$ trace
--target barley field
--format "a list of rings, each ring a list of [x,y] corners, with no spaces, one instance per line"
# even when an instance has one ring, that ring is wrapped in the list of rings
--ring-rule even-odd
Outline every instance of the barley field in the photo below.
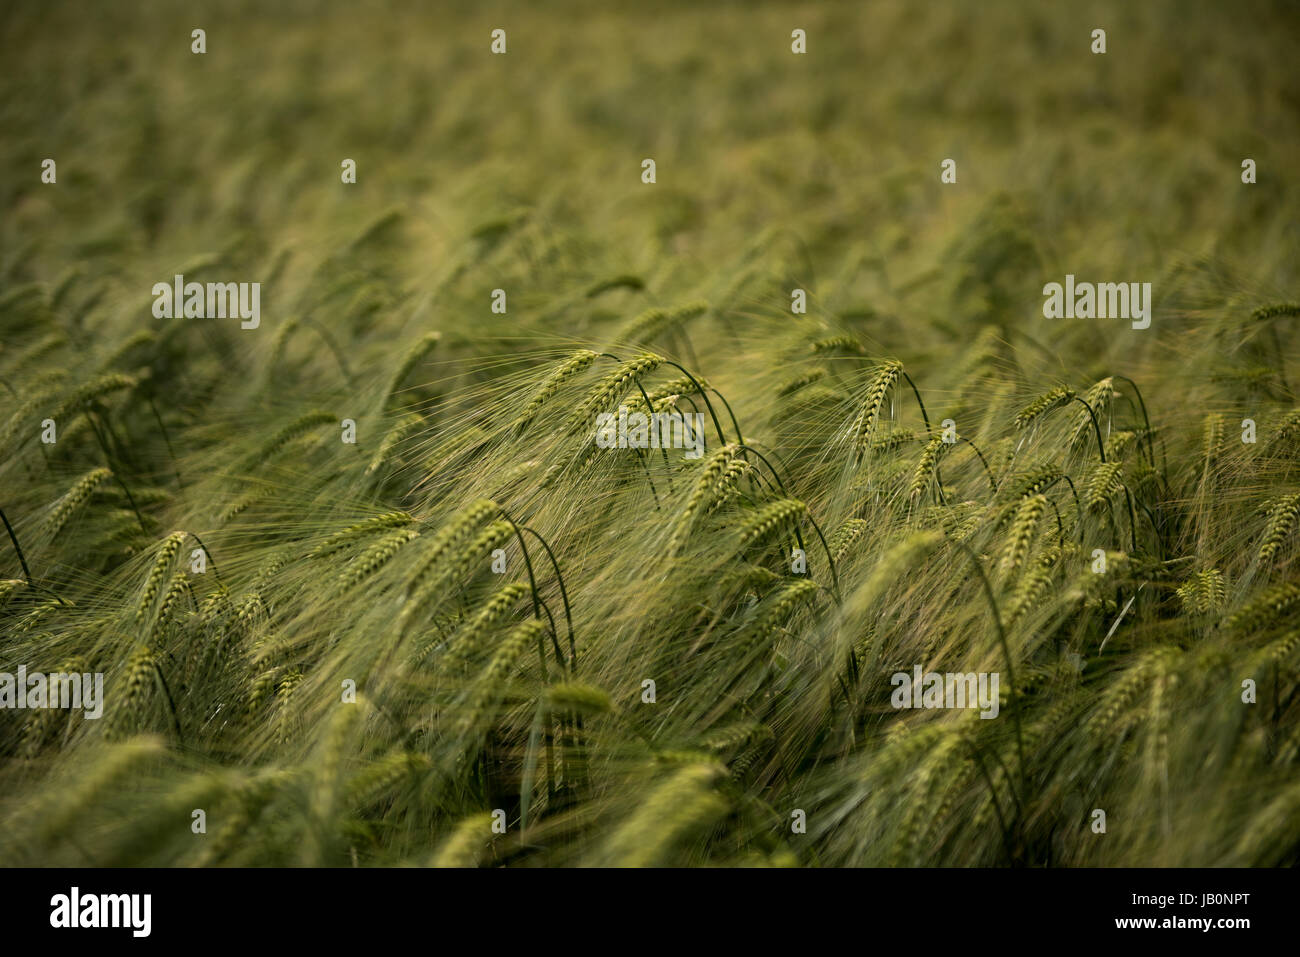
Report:
[[[104,4],[19,0],[0,29],[0,864],[83,866],[1292,866],[1300,864],[1300,404],[1300,73],[1300,12],[1285,2],[585,3],[248,2]],[[1149,319],[1045,316],[1046,285],[1147,282]],[[159,312],[175,280],[260,285],[257,318]],[[102,675],[101,711],[36,700],[30,675]],[[683,428],[672,448],[605,447],[650,412]],[[929,674],[971,676],[967,706],[929,697]]]

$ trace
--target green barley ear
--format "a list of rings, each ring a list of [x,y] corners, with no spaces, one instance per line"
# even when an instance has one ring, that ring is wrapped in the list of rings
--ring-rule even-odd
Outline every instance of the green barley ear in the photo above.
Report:
[[[479,498],[454,516],[430,541],[423,556],[423,563],[417,577],[447,554],[460,548],[468,541],[476,528],[499,511],[499,506],[493,501]]]
[[[1276,796],[1265,806],[1253,814],[1243,827],[1233,853],[1236,860],[1255,866],[1281,866],[1286,863],[1285,852],[1281,849],[1294,845],[1300,833],[1297,823],[1300,819],[1300,783],[1293,783],[1278,791]]]
[[[479,649],[483,638],[512,612],[520,601],[530,593],[530,587],[520,582],[512,582],[493,595],[480,609],[477,613],[458,630],[447,643],[445,656],[448,661],[468,660]],[[421,661],[443,641],[439,638],[420,647],[413,657],[416,662]]]
[[[452,834],[433,856],[429,863],[432,868],[466,868],[477,867],[493,835],[492,826],[494,817],[489,813],[484,812],[463,819]]]
[[[594,298],[610,290],[621,288],[637,291],[643,290],[645,286],[644,280],[634,274],[621,274],[600,282],[587,289],[585,298]]]
[[[270,496],[270,488],[261,486],[242,496],[220,514],[220,520],[224,523],[231,521],[258,503],[267,500]]]
[[[273,381],[286,348],[288,340],[293,332],[300,326],[300,320],[295,315],[280,322],[271,343],[267,365],[268,384]]]
[[[879,368],[867,388],[862,406],[853,427],[856,445],[860,450],[872,437],[880,416],[886,397],[903,372],[903,363],[896,360],[886,360]]]
[[[1002,330],[998,325],[983,325],[971,344],[963,350],[963,355],[953,372],[951,381],[973,384],[980,378],[996,371],[995,363],[1003,353],[1005,346]]]
[[[135,620],[137,625],[143,621],[146,615],[152,608],[161,588],[163,580],[174,561],[186,536],[184,531],[176,531],[167,536],[159,547],[154,563],[146,580],[135,613]]]
[[[1005,606],[1006,623],[1008,627],[1016,622],[1043,598],[1054,577],[1063,553],[1059,546],[1051,546],[1025,572],[1018,582]]]
[[[476,679],[456,729],[459,736],[480,739],[493,719],[493,712],[497,703],[504,693],[504,682],[526,651],[537,644],[547,630],[547,623],[532,617],[513,628],[496,649],[486,667]]]
[[[1271,561],[1281,550],[1287,539],[1296,527],[1300,514],[1300,492],[1284,496],[1273,503],[1269,508],[1269,517],[1263,540],[1258,553],[1261,562]]]
[[[553,712],[573,713],[589,716],[607,713],[613,710],[614,706],[609,694],[602,689],[589,684],[574,682],[552,684],[546,691],[546,701]]]
[[[930,485],[935,475],[940,455],[944,445],[942,435],[936,435],[926,446],[913,472],[908,489],[908,498],[913,502],[917,501]]]
[[[765,505],[750,517],[740,528],[740,540],[747,545],[754,544],[764,540],[802,517],[806,510],[805,504],[799,500],[789,499],[781,499]]]
[[[1272,437],[1271,444],[1280,445],[1300,439],[1300,408],[1296,408],[1286,415]]]
[[[788,380],[778,387],[776,393],[777,397],[785,397],[803,388],[824,378],[826,374],[825,370],[817,369],[796,376]]]
[[[469,572],[476,563],[480,562],[494,550],[507,542],[514,533],[514,526],[506,520],[497,520],[488,525],[477,537],[460,545],[462,531],[467,534],[474,526],[453,529],[457,533],[441,542],[435,540],[434,545],[423,557],[423,563],[407,583],[407,598],[396,622],[399,632],[404,631],[414,617],[438,594],[450,583]]]
[[[44,808],[37,821],[35,833],[39,842],[46,845],[65,840],[75,829],[88,811],[104,803],[144,767],[160,759],[166,751],[160,738],[138,737],[132,740],[112,745],[93,758],[94,763],[77,776],[75,786],[59,791],[50,807]]]
[[[981,526],[988,512],[988,506],[972,500],[952,502],[945,505],[937,504],[930,507],[923,512],[921,518],[923,528],[941,528],[957,541],[965,541]]]
[[[530,423],[537,414],[563,387],[566,383],[575,378],[592,365],[599,356],[593,351],[584,349],[576,352],[561,363],[544,381],[536,393],[516,418],[512,427],[520,430]]]
[[[721,756],[736,753],[741,749],[757,741],[770,741],[774,736],[769,726],[750,720],[745,720],[738,723],[714,730],[704,737],[702,742],[708,750]]]
[[[1186,612],[1190,614],[1206,614],[1222,607],[1226,594],[1224,578],[1221,572],[1214,568],[1202,570],[1196,573],[1176,590]]]
[[[303,679],[302,671],[294,670],[284,675],[280,680],[276,689],[277,735],[277,741],[281,746],[293,739],[295,728],[295,723],[293,719],[293,697],[295,691]]]
[[[707,302],[701,300],[673,309],[651,308],[634,318],[617,338],[631,343],[642,344],[652,341],[670,330],[675,330],[687,321],[705,313],[710,308]]]
[[[818,584],[805,578],[801,578],[787,584],[757,617],[743,628],[743,640],[754,639],[763,639],[775,634],[798,605],[815,597],[819,590]]]
[[[870,526],[866,519],[850,518],[845,521],[831,536],[828,543],[829,550],[837,563],[846,555],[848,551],[862,536]]]
[[[769,569],[750,563],[741,563],[723,579],[723,589],[729,591],[736,590],[745,592],[752,591],[761,595],[765,593],[781,581],[782,577]]]
[[[1046,509],[1048,500],[1044,495],[1039,494],[1025,499],[1017,509],[999,565],[999,570],[1004,577],[1008,578],[1016,572],[1026,559],[1039,523]]]
[[[1110,406],[1116,394],[1112,377],[1107,377],[1094,384],[1085,394],[1084,399],[1100,423],[1103,419],[1103,414]],[[1090,441],[1092,432],[1092,421],[1087,409],[1080,408],[1074,419],[1071,431],[1071,443]]]
[[[335,594],[340,594],[351,589],[388,563],[402,547],[421,535],[417,529],[402,528],[391,532],[381,538],[348,564],[337,577],[334,588]]]
[[[269,618],[267,606],[258,593],[248,593],[233,608],[233,621],[244,633],[250,635],[259,624],[265,624]]]
[[[908,794],[910,799],[897,833],[891,861],[892,866],[902,866],[912,861],[913,848],[920,835],[928,810],[932,814],[938,803],[938,795],[949,778],[954,756],[965,740],[964,731],[954,730],[946,734],[932,747],[908,778]]]
[[[111,469],[101,467],[93,469],[82,476],[56,504],[46,520],[45,529],[52,536],[57,534],[71,517],[87,501],[98,485],[112,476]]]
[[[1263,629],[1288,612],[1300,603],[1300,584],[1293,582],[1284,582],[1265,591],[1228,617],[1225,622],[1228,629],[1235,631],[1255,632]]]
[[[1278,317],[1300,315],[1300,303],[1278,303],[1259,307],[1251,315],[1251,321],[1260,321]]]
[[[0,581],[0,608],[3,608],[5,603],[11,595],[25,587],[27,583],[22,579],[4,579]]]
[[[1132,702],[1149,687],[1150,676],[1162,663],[1166,663],[1179,652],[1174,649],[1161,646],[1146,651],[1105,689],[1082,729],[1086,740],[1111,740],[1121,726],[1134,718]]]
[[[281,668],[273,667],[259,672],[250,681],[244,703],[243,717],[247,726],[252,727],[257,725],[263,707],[269,699],[272,691],[275,687]]]
[[[864,355],[866,350],[854,337],[847,335],[839,335],[814,341],[811,345],[811,351],[817,355],[831,355],[839,353],[844,353],[854,355]]]
[[[897,429],[885,435],[873,439],[868,446],[873,453],[881,453],[893,451],[921,438],[921,434],[913,430],[907,429]]]
[[[372,474],[376,472],[386,463],[396,447],[424,422],[423,417],[415,413],[407,413],[401,417],[393,427],[386,432],[378,448],[365,469],[367,474]]]
[[[352,777],[347,783],[345,791],[345,804],[354,810],[368,807],[386,795],[391,795],[404,780],[411,781],[419,774],[431,770],[433,766],[431,759],[425,754],[397,750],[370,764]]]
[[[1300,648],[1300,630],[1290,630],[1256,651],[1251,659],[1251,669],[1257,671],[1261,666],[1285,664]]]
[[[438,344],[441,339],[441,332],[434,331],[426,334],[419,339],[407,352],[391,378],[385,393],[385,402],[386,406],[399,391],[406,378],[418,363],[424,359]]]
[[[59,420],[71,411],[78,409],[90,402],[116,391],[135,389],[141,380],[136,376],[119,373],[106,373],[95,378],[75,390],[61,403],[55,408],[49,417]]]
[[[731,459],[723,473],[718,479],[710,494],[710,501],[706,508],[706,513],[712,513],[724,507],[741,494],[740,490],[737,484],[742,477],[755,471],[748,461],[738,456]]]
[[[45,620],[63,607],[59,600],[52,598],[39,602],[14,628],[16,634],[30,634]]]
[[[182,597],[190,587],[187,574],[184,570],[174,573],[171,582],[162,599],[150,630],[149,639],[151,642],[165,626],[174,608],[176,608]]]
[[[1013,501],[1040,493],[1063,477],[1064,473],[1059,467],[1053,464],[1043,464],[1013,476],[1000,491],[998,498],[1003,501]]]
[[[718,819],[728,811],[728,804],[715,789],[715,784],[726,776],[726,768],[714,763],[689,763],[675,772],[642,800],[637,808],[611,835],[600,852],[601,861],[611,867],[649,867],[663,862],[675,844],[708,823]]]
[[[216,588],[206,596],[200,604],[199,611],[199,619],[206,626],[215,622],[228,611],[230,594],[228,587],[219,583]]]
[[[710,389],[706,379],[696,376],[693,381],[688,376],[680,376],[646,391],[653,408],[649,411],[662,411],[667,400],[684,396],[700,394],[701,390]],[[629,397],[627,404],[629,411],[646,411],[645,398],[638,391]]]
[[[13,365],[18,368],[27,367],[34,367],[43,361],[48,361],[54,354],[68,345],[69,341],[66,335],[62,332],[56,332],[42,338],[18,355]]]
[[[617,368],[602,378],[585,397],[569,419],[569,431],[580,431],[591,426],[596,413],[609,410],[610,404],[625,393],[639,378],[653,371],[663,363],[663,358],[652,353],[645,353],[632,359],[621,362]]]
[[[337,423],[339,420],[332,414],[318,409],[304,414],[282,427],[258,449],[257,453],[250,458],[250,462],[261,462],[281,451],[292,441],[325,424]]]
[[[249,843],[249,833],[265,809],[292,778],[294,773],[276,768],[260,772],[254,777],[245,781],[236,788],[234,795],[234,807],[229,810],[220,829],[204,842],[194,863],[196,867],[214,866],[234,854],[240,845]]]
[[[1210,413],[1205,417],[1202,432],[1202,458],[1206,471],[1212,470],[1219,458],[1224,442],[1224,417],[1217,413]]]
[[[733,461],[740,453],[737,445],[727,445],[713,451],[700,468],[691,494],[683,508],[669,543],[669,554],[677,554],[685,545],[690,536],[696,517],[707,510],[713,499],[714,493]]]
[[[1056,387],[1038,396],[1019,411],[1015,417],[1015,425],[1017,429],[1022,429],[1053,410],[1063,407],[1073,400],[1076,394],[1073,390],[1065,387]]]
[[[1107,460],[1122,458],[1137,441],[1137,433],[1131,430],[1113,431],[1106,439],[1105,450]]]
[[[25,758],[30,759],[37,758],[50,741],[57,729],[62,713],[54,708],[44,708],[35,710],[22,729],[19,752]],[[64,662],[54,673],[70,674],[85,673],[85,661],[78,656]],[[53,692],[51,683],[51,704],[53,704]]]
[[[152,651],[147,647],[142,647],[134,653],[127,663],[125,684],[117,699],[109,723],[108,734],[109,740],[119,740],[141,728],[151,701],[155,677],[156,660]]]
[[[304,558],[309,561],[320,558],[376,531],[409,525],[414,520],[410,514],[404,511],[394,510],[371,518],[331,534],[311,549]]]
[[[1118,461],[1109,461],[1093,467],[1085,484],[1082,504],[1086,510],[1100,510],[1122,487],[1121,475],[1122,463]]]
[[[325,722],[315,752],[310,774],[309,815],[322,826],[311,828],[307,833],[308,840],[303,847],[303,860],[313,865],[328,854],[331,842],[337,839],[339,833],[328,825],[335,820],[345,781],[344,766],[349,755],[355,751],[359,725],[363,722],[361,706],[335,707]]]

